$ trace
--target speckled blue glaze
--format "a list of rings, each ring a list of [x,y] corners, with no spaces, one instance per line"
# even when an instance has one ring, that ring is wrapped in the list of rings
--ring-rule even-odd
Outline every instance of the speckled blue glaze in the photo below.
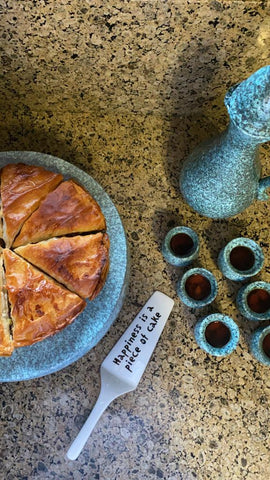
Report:
[[[194,333],[197,344],[210,355],[218,356],[225,356],[231,354],[235,349],[239,341],[239,329],[237,325],[231,317],[222,314],[216,313],[207,316],[199,320],[196,324],[194,329]],[[224,346],[220,348],[214,347],[208,343],[205,337],[205,330],[209,324],[217,321],[222,322],[229,328],[231,335],[229,342]]]
[[[270,140],[270,109],[269,105],[270,83],[270,66],[266,66],[253,74],[246,80],[230,89],[225,96],[225,102],[230,118],[230,122],[228,128],[218,136],[203,143],[194,150],[184,163],[180,176],[180,189],[185,200],[193,209],[205,216],[212,218],[227,218],[238,214],[247,208],[256,198],[266,200],[268,196],[266,190],[270,185],[270,177],[266,177],[260,180],[261,169],[259,158],[259,144]]]
[[[1,152],[0,157],[0,164],[23,162],[29,164],[40,165],[52,171],[62,173],[66,179],[73,178],[85,187],[98,202],[106,218],[107,230],[110,240],[110,266],[109,273],[104,286],[97,298],[92,301],[88,301],[85,310],[75,319],[73,323],[55,335],[31,346],[16,349],[11,357],[0,357],[0,381],[4,382],[25,380],[43,376],[57,371],[67,366],[81,357],[97,344],[109,329],[119,313],[123,303],[128,285],[129,271],[129,258],[127,241],[122,222],[115,206],[101,186],[89,175],[75,166],[61,159],[46,154],[31,152]]]
[[[261,269],[263,265],[264,259],[263,252],[261,248],[254,240],[247,238],[240,237],[232,240],[220,251],[218,258],[218,265],[224,276],[229,279],[235,281],[242,281],[247,280],[251,277],[257,274]],[[255,260],[252,268],[248,270],[242,271],[238,270],[231,265],[230,258],[230,254],[233,249],[233,248],[240,246],[244,246],[249,248],[253,252]]]
[[[266,336],[266,335],[270,334],[270,325],[266,326],[262,326],[255,330],[251,336],[250,342],[250,346],[251,352],[256,359],[261,363],[267,366],[270,366],[270,359],[265,353],[262,346],[263,345],[263,341]]]
[[[218,286],[217,281],[214,275],[210,271],[203,268],[192,268],[187,271],[179,281],[177,285],[177,293],[180,299],[183,303],[189,307],[194,308],[201,308],[212,303],[216,296],[218,291]],[[201,300],[196,300],[190,297],[187,293],[185,287],[186,282],[189,277],[194,274],[198,274],[202,275],[208,279],[210,283],[211,287],[211,293],[205,299]]]
[[[254,321],[261,321],[270,319],[270,307],[266,312],[262,313],[257,313],[251,310],[247,302],[247,298],[249,294],[252,290],[258,289],[262,289],[266,291],[270,294],[270,283],[262,281],[256,281],[242,287],[237,294],[236,303],[240,313],[248,319]]]
[[[166,235],[162,245],[162,251],[163,255],[167,262],[174,266],[178,267],[182,267],[187,266],[198,256],[199,248],[199,240],[198,236],[195,231],[188,227],[182,226],[177,226],[170,230]],[[174,254],[170,247],[170,244],[172,237],[179,233],[184,233],[188,235],[192,238],[194,245],[192,250],[189,255],[183,256],[178,256]]]

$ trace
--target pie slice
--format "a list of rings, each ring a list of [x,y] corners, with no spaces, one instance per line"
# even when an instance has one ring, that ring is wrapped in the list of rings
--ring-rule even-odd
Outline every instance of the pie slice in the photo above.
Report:
[[[0,356],[10,356],[14,349],[13,341],[11,333],[11,320],[9,316],[9,310],[8,305],[7,294],[4,283],[5,281],[4,277],[3,260],[3,256],[1,251],[0,254]]]
[[[18,247],[15,252],[45,272],[49,274],[59,282],[82,297],[91,299],[95,298],[105,283],[109,265],[109,238],[107,234],[99,233],[81,236],[53,238],[39,243]]]
[[[71,179],[62,183],[42,201],[39,207],[24,224],[19,234],[14,243],[14,248],[29,243],[35,243],[49,238],[78,233],[99,231],[106,228],[105,219],[99,206],[89,193]]]
[[[10,247],[14,239],[24,222],[39,205],[49,192],[53,190],[63,179],[62,175],[48,171],[43,168],[38,166],[26,165],[22,163],[10,164],[2,168],[1,177],[1,195],[3,215],[3,236],[6,246]]]
[[[14,347],[18,347],[30,345],[58,332],[72,322],[75,318],[84,308],[87,303],[74,293],[69,291],[31,265],[13,252],[5,248],[3,251],[6,274],[6,285],[10,306],[10,311],[13,324],[13,339]]]

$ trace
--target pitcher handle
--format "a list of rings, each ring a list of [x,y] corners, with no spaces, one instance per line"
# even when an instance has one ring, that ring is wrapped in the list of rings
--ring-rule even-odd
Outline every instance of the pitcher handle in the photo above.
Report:
[[[257,197],[260,200],[268,200],[270,192],[269,193],[266,191],[269,187],[270,189],[270,175],[259,180],[258,190]]]

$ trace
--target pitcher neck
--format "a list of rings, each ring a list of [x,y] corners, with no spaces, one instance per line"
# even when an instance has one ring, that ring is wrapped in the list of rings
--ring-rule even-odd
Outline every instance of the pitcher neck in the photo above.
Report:
[[[229,138],[230,136],[230,141],[235,142],[239,142],[239,143],[248,145],[256,147],[263,143],[267,141],[266,139],[253,135],[250,134],[245,131],[239,127],[231,120],[226,130],[226,134]]]

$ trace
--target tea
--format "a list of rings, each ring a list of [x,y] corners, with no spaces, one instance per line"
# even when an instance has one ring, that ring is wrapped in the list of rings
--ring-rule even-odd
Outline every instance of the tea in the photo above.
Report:
[[[263,349],[265,354],[270,358],[270,333],[268,333],[264,338],[262,344]]]
[[[192,239],[188,234],[184,233],[176,233],[172,238],[170,242],[170,247],[172,251],[175,255],[180,257],[189,255],[192,251],[194,247],[194,243]]]
[[[253,267],[255,262],[255,258],[253,253],[252,250],[247,247],[243,246],[238,246],[234,248],[233,248],[230,254],[230,261],[232,266],[236,269],[240,271],[245,271],[249,270]]]
[[[248,294],[247,299],[247,303],[250,309],[256,313],[263,313],[267,312],[270,308],[270,296],[269,292],[263,289],[254,289]]]
[[[269,333],[264,337],[262,345],[264,353],[270,358],[270,333]]]
[[[231,337],[231,333],[230,330],[223,322],[219,321],[215,321],[208,324],[205,330],[205,337],[207,342],[212,346],[216,348],[221,348],[225,346],[229,341]]]
[[[195,300],[202,300],[206,298],[210,295],[211,291],[211,286],[210,282],[207,278],[200,274],[192,274],[191,276],[187,278],[185,285],[185,289],[189,297]]]

